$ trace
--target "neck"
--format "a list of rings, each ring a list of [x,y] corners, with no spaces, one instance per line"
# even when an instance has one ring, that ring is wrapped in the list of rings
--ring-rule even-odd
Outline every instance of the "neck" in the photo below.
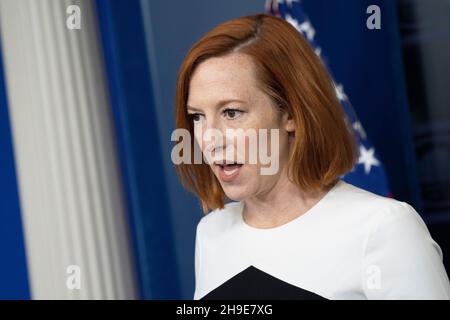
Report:
[[[315,191],[302,191],[292,182],[288,179],[286,173],[283,173],[274,186],[270,190],[252,197],[244,200],[243,216],[244,220],[247,224],[256,228],[272,228],[283,225],[305,213],[323,198],[329,189],[323,189]]]

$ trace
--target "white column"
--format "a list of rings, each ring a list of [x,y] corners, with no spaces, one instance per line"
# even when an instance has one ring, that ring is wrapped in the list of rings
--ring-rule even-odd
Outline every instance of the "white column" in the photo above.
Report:
[[[31,290],[33,299],[136,299],[136,287],[127,221],[115,147],[111,112],[109,104],[97,25],[92,1],[38,0],[0,0],[0,31],[10,116],[12,129]],[[67,7],[75,3],[81,8],[81,29],[68,29],[66,25]],[[72,288],[68,283],[75,284],[79,274],[81,289]],[[67,267],[75,265],[75,272],[67,273]]]

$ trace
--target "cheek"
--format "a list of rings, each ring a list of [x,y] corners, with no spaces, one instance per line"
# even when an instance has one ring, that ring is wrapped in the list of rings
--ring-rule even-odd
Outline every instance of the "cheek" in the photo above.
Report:
[[[193,128],[194,134],[194,138],[196,142],[197,142],[200,147],[202,146],[203,133],[202,126],[199,124],[194,124]]]
[[[261,129],[251,128],[228,137],[227,141],[229,146],[233,145],[237,156],[236,161],[252,165],[259,165],[263,164],[267,165],[269,161],[274,160],[273,157],[278,157],[281,150],[285,150],[284,145],[279,145],[283,143],[280,136],[280,131],[277,129]]]
[[[229,144],[234,146],[233,148],[236,154],[235,159],[239,162],[247,164],[256,164],[258,160],[257,149],[258,143],[257,139],[258,133],[257,135],[258,129],[251,128],[240,131],[236,131],[232,136],[228,136],[227,141]]]
[[[246,165],[245,171],[241,172],[243,173],[242,177],[243,177],[245,187],[247,191],[252,194],[256,194],[263,190],[265,190],[277,180],[277,176],[273,175],[261,175],[261,165]]]

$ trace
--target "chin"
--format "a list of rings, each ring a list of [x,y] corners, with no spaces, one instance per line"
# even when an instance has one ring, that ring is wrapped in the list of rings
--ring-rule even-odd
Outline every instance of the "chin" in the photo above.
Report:
[[[241,201],[249,197],[249,194],[247,190],[245,190],[245,187],[241,186],[225,186],[227,187],[222,186],[223,189],[225,194],[230,200],[235,201]]]

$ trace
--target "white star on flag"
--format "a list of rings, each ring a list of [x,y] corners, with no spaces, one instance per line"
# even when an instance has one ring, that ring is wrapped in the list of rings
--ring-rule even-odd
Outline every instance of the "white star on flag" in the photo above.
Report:
[[[301,32],[300,26],[297,20],[292,17],[291,15],[287,14],[286,15],[285,20],[297,29],[297,31]]]
[[[358,164],[364,164],[364,170],[366,174],[370,173],[371,167],[380,165],[380,163],[374,156],[375,150],[373,147],[369,149],[366,149],[361,143],[360,148],[360,155],[358,160]]]
[[[300,24],[300,31],[304,32],[306,35],[307,39],[311,41],[314,40],[315,32],[315,30],[309,20],[306,20],[306,21]]]
[[[321,57],[321,47],[318,47],[314,50],[317,56]]]
[[[309,20],[305,20],[303,23],[299,24],[298,20],[294,18],[290,15],[286,14],[285,20],[288,22],[293,26],[300,32],[306,36],[309,41],[310,41],[314,40],[315,32],[315,30]]]
[[[338,98],[340,101],[344,101],[348,100],[348,98],[344,91],[343,85],[341,84],[334,84],[335,88],[336,94]]]

